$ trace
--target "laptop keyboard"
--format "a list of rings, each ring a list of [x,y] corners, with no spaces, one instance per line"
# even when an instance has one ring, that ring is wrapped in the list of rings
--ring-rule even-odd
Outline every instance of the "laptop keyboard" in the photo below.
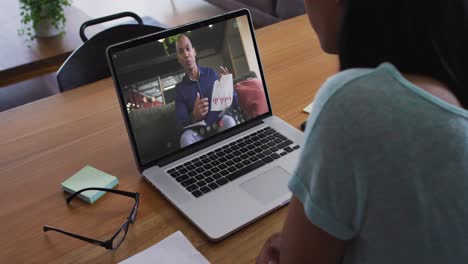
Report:
[[[199,197],[248,173],[296,150],[301,147],[270,127],[267,127],[262,129],[216,149],[201,156],[169,169],[167,172],[171,176],[195,197]]]

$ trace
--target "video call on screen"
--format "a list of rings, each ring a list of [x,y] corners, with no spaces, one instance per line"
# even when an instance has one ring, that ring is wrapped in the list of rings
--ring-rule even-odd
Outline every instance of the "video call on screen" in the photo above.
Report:
[[[115,53],[113,59],[121,92],[142,164],[144,165],[251,119],[269,111],[247,16],[242,16],[162,39]]]

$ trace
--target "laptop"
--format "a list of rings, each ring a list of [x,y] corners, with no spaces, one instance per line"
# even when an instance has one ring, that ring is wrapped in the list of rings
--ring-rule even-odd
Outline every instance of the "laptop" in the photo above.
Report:
[[[213,241],[220,240],[252,222],[288,203],[291,197],[287,184],[296,165],[304,139],[303,133],[279,118],[273,115],[250,16],[248,10],[244,9],[208,19],[188,24],[114,45],[107,49],[107,55],[120,105],[137,166],[143,177],[206,236]]]

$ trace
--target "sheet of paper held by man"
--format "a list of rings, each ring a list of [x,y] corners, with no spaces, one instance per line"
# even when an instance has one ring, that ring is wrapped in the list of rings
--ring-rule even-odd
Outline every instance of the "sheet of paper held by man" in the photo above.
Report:
[[[233,101],[233,78],[232,74],[227,74],[221,76],[220,80],[215,81],[212,94],[211,101],[211,111],[222,111],[230,107]]]
[[[178,231],[147,249],[119,263],[120,264],[135,264],[150,263],[173,264],[211,264],[200,252],[195,249],[188,239],[184,236],[182,232]]]

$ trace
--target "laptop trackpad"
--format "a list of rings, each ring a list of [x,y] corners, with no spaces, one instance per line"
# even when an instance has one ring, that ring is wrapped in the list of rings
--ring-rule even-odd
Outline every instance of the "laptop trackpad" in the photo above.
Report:
[[[254,178],[240,184],[240,187],[246,191],[258,201],[263,204],[267,204],[284,195],[288,193],[289,191],[287,184],[290,177],[290,174],[281,167],[277,166],[259,175]]]

